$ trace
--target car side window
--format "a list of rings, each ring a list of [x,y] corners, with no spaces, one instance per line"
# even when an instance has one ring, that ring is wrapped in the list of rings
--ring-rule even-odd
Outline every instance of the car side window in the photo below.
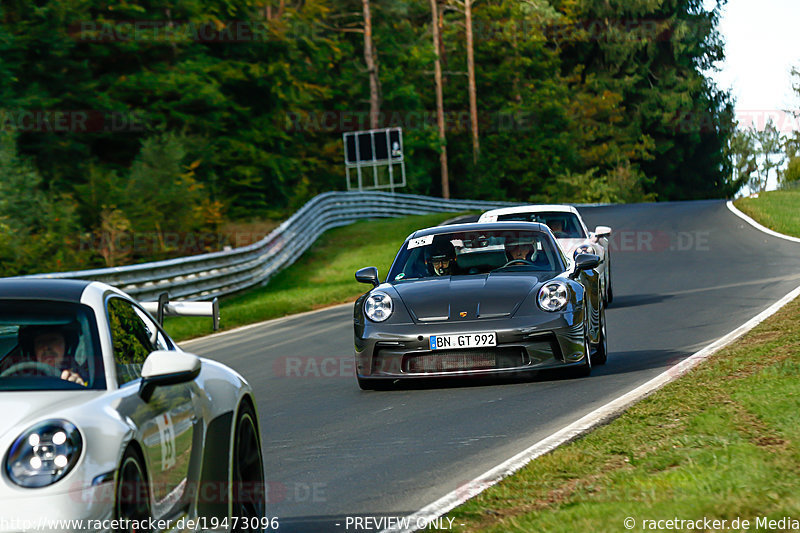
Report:
[[[108,299],[107,304],[108,316],[113,345],[114,359],[117,372],[117,379],[119,386],[141,377],[142,366],[149,353],[155,350],[148,327],[139,315],[138,310],[129,302],[121,298],[113,297]]]
[[[155,350],[172,350],[173,347],[166,337],[156,325],[154,321],[143,311],[134,305],[133,309],[142,321],[146,330],[149,339]]]

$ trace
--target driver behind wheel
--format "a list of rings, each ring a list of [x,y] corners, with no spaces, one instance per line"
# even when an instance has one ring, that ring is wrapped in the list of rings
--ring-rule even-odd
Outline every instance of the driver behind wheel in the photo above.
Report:
[[[433,245],[427,250],[425,262],[427,266],[430,275],[443,276],[451,275],[455,273],[456,259],[456,254],[454,245],[449,241],[434,241]]]
[[[82,385],[86,385],[86,381],[77,369],[74,354],[78,341],[78,333],[74,329],[64,326],[45,325],[45,326],[22,326],[18,332],[20,348],[27,361],[36,361],[53,367],[60,378],[69,381]],[[39,373],[34,370],[29,373]]]
[[[518,236],[514,237],[508,237],[504,244],[506,256],[508,261],[522,261],[533,262],[536,254],[536,249],[531,239]]]

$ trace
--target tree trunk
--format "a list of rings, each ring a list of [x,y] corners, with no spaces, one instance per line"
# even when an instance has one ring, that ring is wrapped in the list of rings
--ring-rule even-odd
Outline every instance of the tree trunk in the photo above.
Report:
[[[468,80],[468,86],[473,148],[473,163],[477,164],[479,153],[479,133],[478,128],[477,105],[476,87],[474,57],[473,48],[472,16],[471,7],[471,0],[465,0],[466,34],[467,56]]]
[[[437,113],[437,120],[439,133],[440,147],[440,156],[442,197],[446,199],[450,198],[449,187],[449,182],[447,166],[447,157],[443,99],[442,78],[442,73],[439,50],[440,42],[438,19],[438,11],[437,0],[430,0],[432,12],[432,22],[433,48],[435,56],[435,82]]]
[[[439,3],[446,4],[447,0],[437,0],[437,18],[439,38],[439,42],[438,47],[440,64],[442,69],[442,85],[448,83],[448,60],[442,36],[444,32],[444,9],[438,9]]]
[[[370,4],[368,0],[362,0],[364,24],[364,57],[369,77],[370,93],[370,128],[375,129],[379,128],[380,97],[378,71],[375,56],[373,52],[372,30]]]

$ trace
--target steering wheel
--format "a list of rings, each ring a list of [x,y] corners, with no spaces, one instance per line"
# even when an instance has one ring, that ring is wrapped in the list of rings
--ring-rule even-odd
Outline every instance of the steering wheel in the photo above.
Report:
[[[45,363],[38,361],[24,361],[12,365],[1,373],[0,372],[0,377],[4,377],[9,375],[13,375],[28,370],[33,370],[41,372],[48,376],[60,378],[61,372],[57,369]]]
[[[531,266],[535,264],[531,261],[524,259],[513,259],[513,260],[508,261],[504,266],[499,268],[505,268],[511,266]]]

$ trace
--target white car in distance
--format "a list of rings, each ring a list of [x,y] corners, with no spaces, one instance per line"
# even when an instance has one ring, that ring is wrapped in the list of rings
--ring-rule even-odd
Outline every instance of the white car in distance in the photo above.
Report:
[[[608,305],[613,299],[613,293],[611,273],[611,256],[609,246],[609,238],[612,232],[612,228],[605,226],[597,226],[593,232],[589,232],[577,209],[573,206],[556,204],[557,205],[527,205],[496,209],[484,212],[477,222],[520,221],[534,222],[546,224],[550,229],[570,261],[579,253],[590,253],[600,256],[600,264],[597,270],[601,277],[601,290],[604,302]]]

